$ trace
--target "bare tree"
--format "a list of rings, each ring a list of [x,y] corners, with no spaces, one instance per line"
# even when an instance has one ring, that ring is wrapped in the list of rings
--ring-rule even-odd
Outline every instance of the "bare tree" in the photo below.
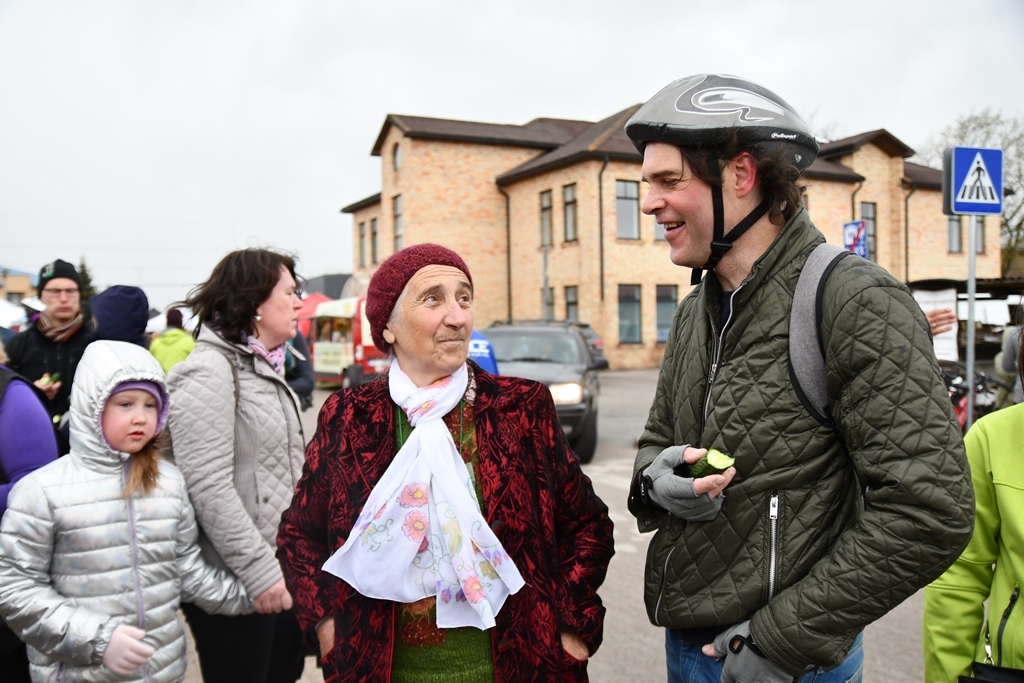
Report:
[[[1024,258],[1024,120],[1020,117],[1006,117],[987,108],[979,112],[962,116],[927,143],[918,156],[922,163],[941,168],[943,149],[959,146],[1003,149],[1003,186],[1004,192],[1003,211],[1001,215],[1001,263],[1003,276],[1010,275],[1016,260]]]

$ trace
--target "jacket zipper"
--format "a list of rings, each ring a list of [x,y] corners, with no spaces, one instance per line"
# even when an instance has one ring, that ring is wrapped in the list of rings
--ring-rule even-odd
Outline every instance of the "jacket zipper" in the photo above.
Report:
[[[725,334],[731,323],[735,313],[734,304],[735,296],[742,287],[742,285],[730,294],[730,307],[729,314],[715,343],[715,349],[706,389],[703,414],[705,425],[709,414],[710,406],[711,391],[720,361]],[[715,328],[714,321],[711,321],[712,335],[714,339],[714,332]]]
[[[137,613],[137,627],[144,632],[144,611],[138,565],[138,553],[134,513],[133,496],[128,496],[127,501],[133,580],[134,578]],[[123,478],[126,485],[129,475],[130,461],[126,461],[123,470]],[[144,672],[146,681],[150,680],[149,662],[144,665]]]
[[[1020,589],[1019,585],[1015,584],[1007,606],[1002,615],[1000,622],[997,638],[998,650],[999,650],[997,666],[1002,666],[1003,650],[1003,639],[1004,631],[1011,613],[1020,594]]]
[[[671,556],[674,551],[676,546],[674,544],[670,549],[666,557],[663,567],[663,572],[654,614],[654,623],[657,627],[661,625],[658,619],[658,614],[660,610],[660,606],[664,592],[664,590],[667,574],[667,569]]]
[[[715,347],[705,395],[703,417],[705,426],[710,408],[711,389],[716,375],[724,341],[725,333],[731,323],[735,312],[733,304],[737,293],[742,287],[742,285],[730,294],[730,311],[725,323],[722,327],[721,333],[715,340],[715,325],[713,319],[710,326]],[[654,624],[660,626],[658,618],[666,581],[668,564],[675,549],[674,545],[669,551],[664,562],[662,578],[654,614]]]
[[[770,534],[769,563],[768,588],[768,599],[769,601],[774,597],[777,572],[778,548],[778,523],[780,507],[780,497],[778,493],[774,493],[770,496],[769,505],[769,530]]]

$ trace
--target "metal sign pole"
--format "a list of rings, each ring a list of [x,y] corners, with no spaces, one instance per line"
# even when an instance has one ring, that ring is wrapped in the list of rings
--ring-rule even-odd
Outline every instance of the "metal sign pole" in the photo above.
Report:
[[[999,149],[960,147],[954,147],[944,150],[942,183],[943,195],[943,213],[949,216],[971,215],[969,239],[968,315],[967,326],[967,366],[965,379],[968,383],[965,431],[973,425],[974,411],[975,379],[974,375],[975,343],[976,253],[983,215],[999,215],[1003,208],[1003,151]]]
[[[979,224],[982,219],[981,215],[971,215],[969,223],[969,237],[968,241],[969,255],[968,288],[968,310],[966,352],[967,356],[966,380],[968,383],[967,406],[965,432],[973,425],[974,414],[975,384],[974,378],[975,354],[975,314],[977,237],[980,230]]]

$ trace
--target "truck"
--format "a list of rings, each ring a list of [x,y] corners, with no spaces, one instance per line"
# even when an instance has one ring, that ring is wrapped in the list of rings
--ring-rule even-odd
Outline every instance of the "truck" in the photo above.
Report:
[[[389,357],[374,346],[369,323],[365,311],[366,297],[350,297],[320,303],[316,308],[310,329],[310,346],[316,380],[319,385],[346,388],[370,381],[386,370],[389,362]]]

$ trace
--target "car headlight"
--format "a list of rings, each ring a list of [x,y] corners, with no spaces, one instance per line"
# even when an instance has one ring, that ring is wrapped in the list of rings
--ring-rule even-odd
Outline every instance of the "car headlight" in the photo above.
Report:
[[[578,383],[563,383],[561,384],[553,384],[549,386],[549,390],[556,405],[565,405],[582,403],[583,391],[582,385]]]

